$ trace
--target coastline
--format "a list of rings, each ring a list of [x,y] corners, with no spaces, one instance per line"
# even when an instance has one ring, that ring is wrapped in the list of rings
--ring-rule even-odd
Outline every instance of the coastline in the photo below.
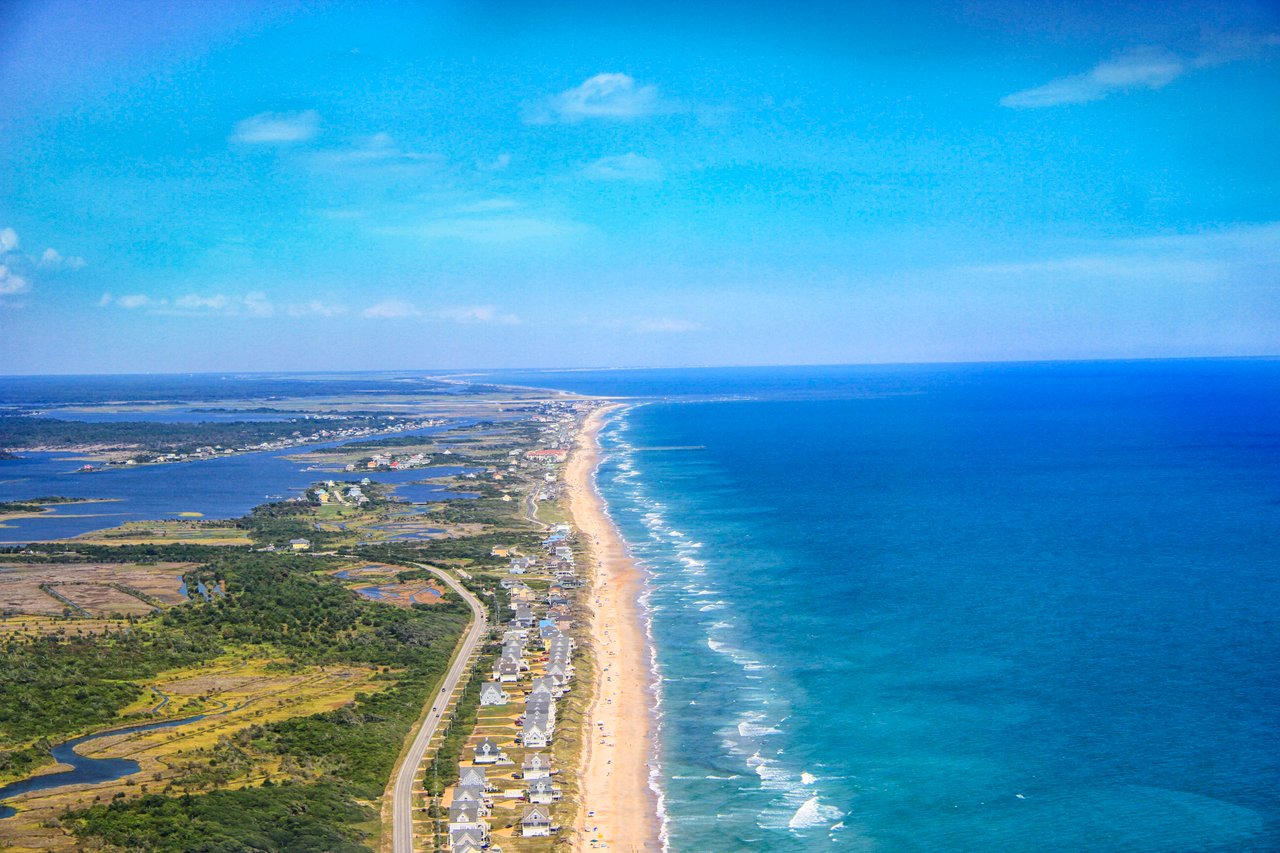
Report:
[[[650,642],[641,612],[644,578],[607,511],[594,481],[601,454],[598,435],[609,414],[620,408],[616,404],[594,409],[583,423],[566,470],[569,510],[574,524],[589,545],[592,570],[590,639],[595,659],[591,699],[585,723],[579,773],[582,795],[575,819],[573,850],[582,851],[603,848],[624,851],[662,851],[658,796],[651,783],[651,765],[657,726],[654,717]]]

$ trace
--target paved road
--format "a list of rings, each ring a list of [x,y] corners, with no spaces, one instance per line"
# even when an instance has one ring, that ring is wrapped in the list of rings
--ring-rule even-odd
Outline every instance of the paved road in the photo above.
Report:
[[[427,569],[440,578],[466,601],[473,611],[473,619],[462,647],[432,704],[432,709],[416,733],[408,754],[398,772],[395,782],[392,804],[393,830],[393,853],[414,853],[412,798],[414,780],[427,748],[444,715],[450,697],[467,670],[472,653],[488,631],[485,605],[449,575],[431,567],[418,564],[420,568]]]

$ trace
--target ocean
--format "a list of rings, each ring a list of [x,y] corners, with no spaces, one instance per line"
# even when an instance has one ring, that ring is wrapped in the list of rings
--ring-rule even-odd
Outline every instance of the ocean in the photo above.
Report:
[[[670,849],[678,851],[1280,851],[1280,361],[1212,361],[498,374],[501,381],[636,398],[604,432],[599,487],[631,548],[649,572],[648,607],[659,675],[661,783]]]

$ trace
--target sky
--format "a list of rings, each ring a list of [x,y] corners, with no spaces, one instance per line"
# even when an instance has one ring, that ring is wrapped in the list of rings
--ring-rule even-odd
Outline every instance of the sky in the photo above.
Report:
[[[272,2],[0,2],[0,374],[125,372],[727,365],[1280,355],[1280,6],[1273,2],[1033,2],[768,3]]]

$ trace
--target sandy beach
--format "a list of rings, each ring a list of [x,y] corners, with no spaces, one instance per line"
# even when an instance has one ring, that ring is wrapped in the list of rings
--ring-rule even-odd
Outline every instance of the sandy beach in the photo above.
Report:
[[[639,568],[634,564],[594,488],[593,477],[599,461],[598,432],[613,406],[593,411],[583,426],[566,470],[571,516],[589,548],[593,578],[591,640],[595,652],[596,668],[580,769],[583,796],[574,831],[574,850],[661,851],[656,798],[649,786],[650,761],[654,732],[651,710],[649,651],[638,603],[644,581]]]

